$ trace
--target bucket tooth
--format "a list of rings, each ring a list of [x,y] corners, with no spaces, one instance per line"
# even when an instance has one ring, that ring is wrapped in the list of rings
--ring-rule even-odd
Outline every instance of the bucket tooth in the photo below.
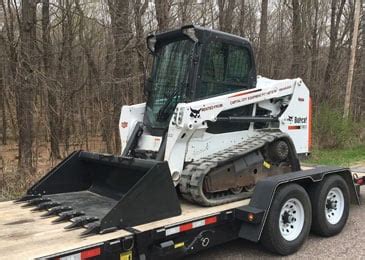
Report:
[[[14,203],[19,203],[31,200],[32,199],[39,198],[42,196],[39,194],[29,194],[27,195],[26,195],[19,199],[14,201]]]
[[[49,202],[44,202],[37,205],[36,208],[31,211],[38,211],[45,210],[58,206],[60,206],[60,203],[52,201],[47,201]]]
[[[77,211],[72,210],[70,211],[62,212],[58,214],[60,216],[52,222],[56,223],[66,221],[72,219],[72,218],[85,215],[85,213]]]
[[[59,213],[72,210],[72,208],[68,206],[57,206],[53,207],[47,210],[49,211],[40,216],[42,217],[48,217],[50,216],[59,214]]]
[[[83,226],[87,229],[81,233],[82,238],[83,237],[94,234],[98,234],[100,231],[100,229],[101,225],[99,221],[95,222],[92,222],[85,225]]]
[[[94,222],[98,220],[100,220],[96,217],[80,216],[79,217],[75,217],[70,220],[73,223],[65,227],[65,229],[73,229],[77,228],[82,227],[87,224],[90,223]]]
[[[26,204],[21,207],[26,207],[35,206],[42,203],[51,201],[51,199],[47,198],[37,198],[29,200],[28,200]]]

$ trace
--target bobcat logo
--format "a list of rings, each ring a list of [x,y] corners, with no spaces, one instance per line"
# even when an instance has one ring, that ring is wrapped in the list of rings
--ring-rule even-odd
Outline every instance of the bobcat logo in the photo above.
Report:
[[[191,113],[190,112],[190,117],[195,118],[200,118],[200,113],[201,109],[196,110],[190,107]]]
[[[288,121],[289,122],[293,122],[293,116],[288,116],[287,122]]]

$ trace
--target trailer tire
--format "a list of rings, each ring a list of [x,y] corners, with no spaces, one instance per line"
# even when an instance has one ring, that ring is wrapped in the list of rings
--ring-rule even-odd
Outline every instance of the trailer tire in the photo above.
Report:
[[[261,238],[261,242],[265,248],[275,253],[282,255],[288,255],[297,251],[304,243],[310,231],[312,215],[310,198],[304,188],[297,184],[288,184],[279,188],[275,196],[269,213],[265,225]],[[286,214],[290,219],[290,223],[287,223]],[[288,224],[287,228],[284,227]]]
[[[320,236],[329,237],[340,233],[346,224],[348,218],[350,199],[349,188],[345,180],[338,175],[334,175],[325,178],[323,181],[311,185],[309,192],[312,204],[312,216],[313,220],[312,225],[312,232]],[[334,206],[334,210],[330,208]]]

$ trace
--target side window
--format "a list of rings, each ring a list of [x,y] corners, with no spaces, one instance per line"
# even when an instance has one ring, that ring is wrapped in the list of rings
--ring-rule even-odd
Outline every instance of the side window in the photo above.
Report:
[[[243,89],[248,80],[249,74],[251,68],[250,52],[246,48],[228,44],[229,43],[217,42],[212,42],[207,45],[204,59],[202,63],[201,76],[201,83],[197,90],[196,97],[200,98],[236,91]]]
[[[250,67],[250,62],[251,64],[249,53],[247,49],[245,48],[233,46],[229,46],[229,57],[227,63],[227,71],[225,80],[228,82],[240,83],[242,82],[243,83],[247,81],[249,75]]]

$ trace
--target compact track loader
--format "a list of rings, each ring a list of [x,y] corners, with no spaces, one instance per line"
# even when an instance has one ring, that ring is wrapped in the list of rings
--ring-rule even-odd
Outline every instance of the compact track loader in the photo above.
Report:
[[[103,233],[181,214],[179,196],[202,206],[214,206],[250,197],[258,180],[266,177],[301,170],[297,155],[310,153],[311,131],[311,103],[309,91],[301,79],[273,80],[256,75],[255,60],[250,42],[238,36],[194,26],[185,26],[180,29],[148,36],[147,45],[154,59],[151,75],[145,85],[146,103],[122,107],[119,127],[122,147],[121,155],[116,156],[77,151],[72,154],[27,191],[26,195],[17,202],[25,203],[24,207],[31,206],[38,210],[46,210],[44,217],[58,215],[57,221],[72,221],[68,228],[86,227],[84,234]]]

